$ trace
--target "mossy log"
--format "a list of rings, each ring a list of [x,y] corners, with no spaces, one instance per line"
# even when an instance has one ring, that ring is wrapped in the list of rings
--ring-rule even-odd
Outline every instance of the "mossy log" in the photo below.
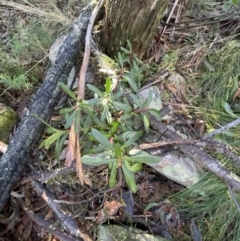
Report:
[[[9,139],[10,133],[14,125],[17,120],[17,116],[16,112],[9,107],[1,103],[0,104],[0,141],[6,143],[7,143]]]
[[[133,50],[140,59],[148,48],[156,33],[156,31],[165,12],[169,3],[169,0],[156,0],[152,1],[146,0],[130,0],[126,1],[120,0],[106,0],[106,10],[104,28],[100,39],[102,48],[105,53],[111,57],[115,57],[120,49],[121,46],[126,48],[128,39],[132,45]]]

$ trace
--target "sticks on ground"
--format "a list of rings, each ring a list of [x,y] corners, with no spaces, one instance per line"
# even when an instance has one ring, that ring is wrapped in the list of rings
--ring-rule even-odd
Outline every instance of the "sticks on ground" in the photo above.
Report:
[[[85,241],[92,241],[92,240],[89,235],[83,232],[79,229],[77,224],[73,218],[69,213],[70,212],[65,211],[63,206],[60,204],[55,203],[54,201],[56,198],[52,192],[46,187],[42,185],[39,181],[33,179],[32,184],[33,186],[37,192],[46,202],[51,209],[55,214],[63,227],[66,230],[72,235],[76,237],[80,238]]]
[[[201,150],[201,149],[192,144],[176,144],[177,147],[182,151],[189,156],[200,165],[208,170],[217,176],[226,183],[234,190],[238,192],[240,192],[240,182],[236,179],[234,177],[229,170],[224,167],[220,164],[218,160],[215,159]],[[168,139],[173,141],[174,140],[180,140],[181,138],[179,135],[172,131],[167,128],[164,124],[159,121],[155,117],[151,115],[150,118],[151,124],[154,129],[157,130],[164,136]]]
[[[25,211],[32,221],[36,223],[38,225],[42,227],[47,232],[52,234],[61,240],[68,241],[83,241],[83,239],[74,237],[72,237],[69,235],[57,229],[53,224],[48,221],[41,218],[35,215],[34,212],[27,207],[25,205],[21,199],[18,199],[18,200]]]

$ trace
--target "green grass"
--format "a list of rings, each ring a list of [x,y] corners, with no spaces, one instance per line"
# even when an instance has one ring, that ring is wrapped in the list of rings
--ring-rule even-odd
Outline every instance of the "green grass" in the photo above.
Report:
[[[208,132],[218,128],[236,119],[239,115],[235,112],[236,116],[230,113],[228,109],[224,107],[224,103],[228,103],[230,107],[239,100],[233,98],[239,86],[240,53],[239,51],[240,43],[232,37],[231,39],[224,40],[219,48],[216,48],[207,54],[206,59],[210,65],[214,67],[214,71],[208,68],[203,63],[198,70],[198,77],[195,78],[194,84],[198,91],[194,98],[194,107],[195,113],[201,113],[206,124]],[[173,196],[169,199],[177,206],[179,212],[186,214],[188,218],[194,218],[200,229],[204,241],[210,241],[214,240],[221,241],[235,241],[240,240],[240,232],[239,228],[240,222],[240,215],[232,198],[222,180],[213,175],[208,173],[197,183],[193,186]],[[214,138],[220,141],[226,143],[232,147],[234,152],[239,153],[239,139],[240,127],[236,126],[227,132],[219,134]],[[214,157],[218,159],[224,166],[228,168],[238,176],[240,173],[240,168],[232,164],[231,161],[220,155],[213,153]],[[236,194],[237,199],[240,200],[240,194]]]
[[[10,1],[4,2],[5,8],[0,9],[3,14],[3,22],[6,27],[4,42],[0,42],[0,57],[2,60],[0,63],[0,91],[5,94],[8,90],[12,91],[16,90],[31,90],[35,85],[39,85],[42,81],[44,74],[49,66],[48,55],[49,49],[57,37],[67,32],[73,21],[73,10],[74,6],[72,1],[65,1],[63,6],[56,6],[53,1],[48,1],[44,0],[40,2],[35,0],[29,1],[24,0],[21,4],[15,1]],[[10,20],[4,13],[4,9],[9,8],[14,8],[14,17]],[[2,94],[0,98],[4,100],[5,96]],[[75,9],[79,9],[81,7],[75,5]]]

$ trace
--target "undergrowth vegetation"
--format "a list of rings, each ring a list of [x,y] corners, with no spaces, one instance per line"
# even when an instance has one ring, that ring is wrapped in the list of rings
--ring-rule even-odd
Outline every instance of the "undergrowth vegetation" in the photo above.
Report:
[[[87,100],[77,100],[75,91],[63,84],[58,84],[70,98],[69,104],[59,109],[60,121],[53,122],[52,126],[48,125],[46,136],[41,146],[47,149],[54,147],[55,157],[61,167],[61,155],[68,139],[70,126],[75,124],[75,131],[80,133],[82,160],[84,164],[96,166],[108,164],[108,183],[111,188],[117,184],[118,176],[123,175],[129,188],[135,193],[137,189],[135,174],[141,170],[144,163],[153,162],[159,162],[160,158],[151,156],[145,152],[137,150],[137,143],[143,134],[148,133],[150,129],[149,115],[155,115],[160,121],[161,117],[156,110],[147,108],[152,99],[151,91],[145,101],[140,100],[138,94],[146,75],[152,75],[156,70],[141,61],[133,54],[129,43],[129,49],[123,49],[118,55],[116,61],[112,64],[113,74],[101,80],[99,86],[92,84],[87,85]],[[191,120],[193,115],[203,116],[207,133],[239,117],[240,109],[240,91],[239,80],[240,58],[238,28],[232,29],[235,35],[225,38],[216,38],[222,30],[217,22],[207,28],[187,29],[187,34],[183,37],[176,31],[184,40],[177,46],[172,46],[162,58],[157,69],[165,69],[171,73],[179,72],[187,78],[186,103],[183,103],[188,111],[188,116]],[[18,13],[13,26],[7,16],[3,17],[5,25],[5,35],[0,46],[0,93],[0,101],[6,99],[6,91],[32,90],[34,86],[41,82],[48,66],[48,50],[56,38],[67,31],[74,17],[78,15],[81,4],[76,8],[75,1],[58,1],[58,6],[54,5],[54,1],[42,1],[33,0],[24,2],[23,6],[8,0],[11,10]],[[189,218],[194,218],[197,222],[204,240],[240,240],[240,215],[236,208],[236,204],[223,182],[212,174],[206,173],[198,183],[169,198],[177,208]],[[239,136],[240,128],[237,126],[214,137],[230,145],[234,152],[240,154],[239,143]],[[195,1],[191,0],[188,7],[196,16],[200,16],[200,11],[214,11],[219,4],[214,1]],[[240,168],[227,159],[217,153],[211,153],[226,167],[238,175],[240,174]],[[235,1],[228,1],[226,7]],[[82,1],[85,5],[89,1]],[[240,195],[235,195],[239,199]]]
[[[70,90],[68,86],[61,83],[58,84],[69,96],[73,100],[78,103],[77,107],[70,107],[61,109],[60,112],[64,117],[63,123],[65,131],[54,128],[48,125],[50,136],[44,140],[41,146],[48,148],[55,143],[55,153],[58,160],[64,145],[64,141],[69,138],[69,129],[74,124],[74,129],[76,133],[80,132],[80,142],[83,147],[81,151],[85,155],[80,159],[84,164],[98,166],[105,164],[109,164],[109,170],[110,174],[109,181],[109,185],[112,189],[116,185],[119,167],[121,168],[127,184],[132,191],[136,192],[137,188],[134,176],[134,172],[139,172],[142,168],[142,163],[152,163],[161,161],[159,157],[152,156],[145,152],[137,149],[133,149],[137,142],[144,132],[138,129],[144,129],[148,134],[150,126],[149,115],[155,115],[160,121],[161,119],[159,112],[148,107],[152,100],[152,94],[150,91],[148,97],[145,101],[138,98],[139,89],[142,84],[145,70],[147,67],[136,56],[132,51],[130,43],[129,44],[129,50],[122,48],[122,52],[118,54],[118,59],[113,70],[117,75],[111,78],[107,77],[105,81],[105,89],[102,90],[91,84],[87,84],[88,89],[92,92],[90,98],[86,100],[78,100],[74,92]]]
[[[224,35],[224,31],[217,23],[206,31],[201,30],[187,38],[188,45],[178,50],[178,60],[177,65],[186,66],[188,67],[180,69],[188,76],[188,82],[192,87],[188,89],[189,104],[188,108],[195,113],[201,113],[206,124],[207,132],[210,132],[221,127],[238,118],[239,118],[239,71],[240,66],[239,57],[239,34],[235,34],[239,31],[239,26],[232,29],[231,36]],[[240,197],[239,193],[230,194],[224,183],[209,172],[202,177],[198,183],[169,198],[178,208],[179,212],[183,213],[197,221],[202,235],[203,240],[239,240],[240,235],[239,231],[240,219],[238,204],[231,195],[235,195],[238,201]],[[216,139],[231,146],[234,152],[239,154],[239,124],[229,130],[223,132],[213,137]],[[226,167],[237,175],[240,175],[240,170],[238,166],[233,164],[230,160],[217,153],[210,153],[215,157]],[[216,38],[220,33],[223,38]],[[238,180],[240,178],[234,177]],[[231,31],[228,30],[227,34]]]
[[[10,8],[8,9],[1,8],[3,27],[1,31],[0,56],[1,60],[0,65],[0,90],[4,94],[0,95],[0,99],[4,100],[5,98],[6,89],[12,92],[13,95],[18,95],[16,90],[28,90],[32,91],[34,86],[39,84],[42,80],[44,72],[46,71],[49,63],[48,56],[49,49],[58,36],[59,36],[66,32],[71,25],[75,15],[77,15],[83,5],[79,4],[78,6],[72,1],[66,1],[59,3],[58,7],[54,1],[40,1],[33,0],[31,1],[24,1],[20,3],[13,1],[7,1],[3,3]],[[86,5],[89,1],[84,1]]]

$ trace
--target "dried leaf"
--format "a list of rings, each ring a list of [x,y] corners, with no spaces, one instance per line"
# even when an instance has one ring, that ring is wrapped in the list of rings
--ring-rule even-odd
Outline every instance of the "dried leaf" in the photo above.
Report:
[[[238,88],[235,93],[233,98],[233,102],[237,97],[240,97],[240,88]]]
[[[80,146],[79,139],[77,136],[76,141],[76,153],[75,151],[76,155],[76,171],[77,171],[80,182],[82,185],[84,184],[88,184],[86,185],[92,186],[92,183],[89,178],[87,178],[84,174],[82,166],[81,157]]]
[[[69,139],[68,144],[66,155],[65,166],[69,167],[71,166],[73,161],[75,158],[75,149],[76,139],[76,135],[74,129],[74,123],[71,127],[69,135]]]

